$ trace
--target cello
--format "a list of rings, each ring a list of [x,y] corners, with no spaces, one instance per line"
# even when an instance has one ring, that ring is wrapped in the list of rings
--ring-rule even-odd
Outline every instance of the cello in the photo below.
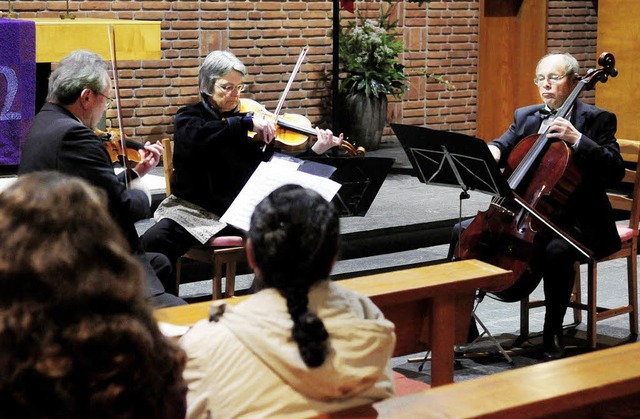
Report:
[[[457,259],[478,259],[513,272],[515,280],[512,285],[486,290],[499,299],[508,302],[518,301],[528,296],[537,286],[542,275],[534,269],[534,244],[553,234],[558,234],[584,255],[590,256],[590,251],[553,224],[552,220],[559,216],[572,193],[581,182],[581,175],[573,161],[572,151],[567,143],[547,138],[548,128],[544,133],[531,135],[521,140],[510,153],[504,173],[514,196],[495,198],[486,211],[478,213],[467,229],[461,235],[455,253]],[[558,111],[557,116],[568,119],[575,102],[582,91],[592,89],[598,81],[603,83],[617,75],[614,56],[605,52],[598,58],[598,63],[602,68],[589,70],[585,76],[579,80],[575,88]]]

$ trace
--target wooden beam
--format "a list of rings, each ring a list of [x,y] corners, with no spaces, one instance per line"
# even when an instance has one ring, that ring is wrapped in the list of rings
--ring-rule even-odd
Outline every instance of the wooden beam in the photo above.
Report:
[[[82,18],[75,19],[43,18],[24,19],[36,22],[36,62],[41,63],[57,62],[74,50],[83,49],[89,50],[98,54],[106,61],[111,61],[108,32],[110,27],[114,27],[116,46],[116,53],[118,61],[159,59],[162,57],[161,50],[161,23],[153,21],[141,21],[110,19]]]

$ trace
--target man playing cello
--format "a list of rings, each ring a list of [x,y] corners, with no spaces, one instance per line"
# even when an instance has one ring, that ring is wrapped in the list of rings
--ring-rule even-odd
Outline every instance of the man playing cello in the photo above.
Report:
[[[581,175],[582,180],[568,199],[560,215],[552,221],[570,236],[592,251],[596,258],[610,254],[620,249],[620,241],[615,224],[612,209],[606,195],[606,188],[618,184],[624,175],[623,162],[616,139],[617,119],[613,113],[576,100],[565,118],[554,116],[574,90],[580,80],[578,73],[579,68],[577,60],[569,54],[552,53],[545,56],[538,62],[534,80],[544,105],[533,105],[518,109],[514,112],[514,121],[506,132],[488,145],[493,156],[500,165],[504,165],[516,145],[528,135],[546,132],[547,138],[553,141],[563,140],[570,148],[574,164]],[[581,256],[569,242],[557,235],[550,235],[539,243],[535,243],[532,269],[538,272],[543,279],[546,311],[543,330],[544,354],[549,359],[561,358],[564,354],[562,324],[570,299],[575,276],[575,263]],[[465,229],[471,222],[466,222],[454,229],[450,253],[452,257],[459,229]]]

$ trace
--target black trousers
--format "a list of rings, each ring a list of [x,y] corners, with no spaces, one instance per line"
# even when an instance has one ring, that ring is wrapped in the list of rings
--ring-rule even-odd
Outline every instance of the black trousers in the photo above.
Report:
[[[145,295],[150,303],[157,308],[182,305],[186,304],[186,302],[172,293],[167,292],[163,283],[173,277],[173,269],[167,257],[158,253],[145,253],[141,252],[133,255],[138,261],[143,269],[145,280]]]
[[[545,334],[558,333],[562,331],[563,320],[570,300],[575,278],[575,262],[580,259],[577,251],[567,241],[560,237],[555,236],[540,245],[536,259],[536,269],[540,269],[543,280],[543,287],[545,298],[545,313],[544,330]],[[448,255],[448,260],[454,260],[455,250],[460,236],[474,219],[470,219],[456,224],[453,228]]]

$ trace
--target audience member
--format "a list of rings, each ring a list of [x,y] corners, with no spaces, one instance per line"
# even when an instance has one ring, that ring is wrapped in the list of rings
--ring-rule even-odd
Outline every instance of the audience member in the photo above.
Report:
[[[188,356],[185,379],[189,385],[187,417],[308,417],[386,398],[394,395],[394,385],[389,360],[395,345],[394,326],[368,298],[343,288],[328,279],[338,251],[339,219],[335,207],[315,192],[298,186],[286,185],[271,193],[255,208],[246,246],[249,263],[255,272],[260,291],[236,306],[218,306],[210,320],[197,323],[180,341]]]
[[[186,357],[180,348],[161,334],[144,297],[142,270],[130,254],[125,239],[108,213],[104,194],[81,179],[54,172],[39,172],[20,177],[0,195],[0,418],[184,418],[186,386],[182,377]]]

